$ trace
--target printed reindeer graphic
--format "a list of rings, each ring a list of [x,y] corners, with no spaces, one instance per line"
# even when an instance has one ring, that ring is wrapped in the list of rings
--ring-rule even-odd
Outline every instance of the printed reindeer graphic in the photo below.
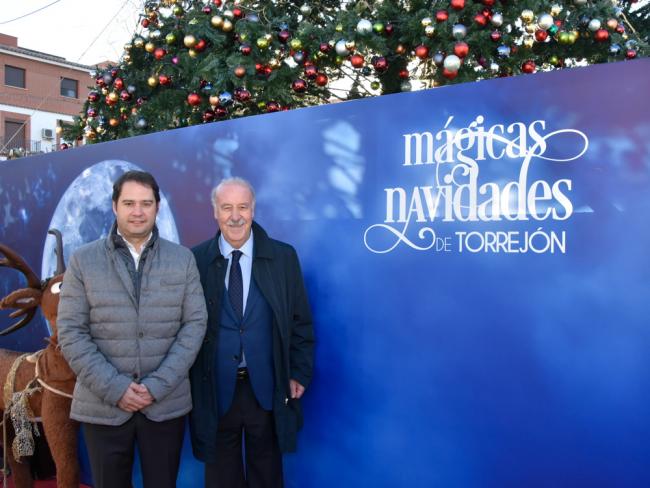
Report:
[[[33,354],[28,354],[0,349],[0,378],[4,383],[4,394],[0,399],[0,408],[4,414],[5,441],[4,452],[13,474],[15,487],[20,488],[32,488],[33,482],[28,464],[21,462],[21,457],[33,454],[32,424],[34,417],[41,417],[47,441],[56,466],[58,488],[79,488],[79,466],[77,458],[77,440],[78,424],[69,418],[71,396],[75,382],[75,376],[62,355],[58,346],[56,322],[60,288],[62,284],[64,268],[62,238],[58,230],[49,230],[57,238],[57,267],[55,275],[42,283],[20,255],[7,246],[0,244],[0,254],[6,256],[0,260],[0,266],[16,269],[24,275],[27,281],[27,287],[13,291],[0,301],[0,309],[17,309],[8,316],[12,318],[22,317],[17,322],[0,333],[6,335],[23,327],[31,321],[39,306],[50,325],[52,333],[45,348]]]

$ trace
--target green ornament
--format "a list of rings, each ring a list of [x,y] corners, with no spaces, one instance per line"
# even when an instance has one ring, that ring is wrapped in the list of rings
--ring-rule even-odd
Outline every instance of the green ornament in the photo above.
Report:
[[[183,7],[177,4],[172,8],[172,12],[176,17],[180,17],[183,16],[184,12]]]
[[[380,83],[377,81],[372,81],[370,85],[371,89],[376,90],[378,90],[380,87]]]
[[[168,45],[172,45],[176,43],[177,39],[177,35],[175,33],[171,32],[167,34],[165,38],[166,42]]]
[[[264,49],[268,48],[269,44],[269,40],[264,37],[262,37],[257,39],[257,44],[258,48],[263,49]]]
[[[384,30],[385,27],[383,23],[379,22],[375,22],[377,23],[374,23],[373,28],[376,33],[381,34]]]
[[[559,29],[557,25],[552,25],[552,26],[548,28],[548,33],[552,36],[556,35]]]
[[[337,24],[335,27],[336,32],[342,32],[343,30],[343,25],[341,24]]]

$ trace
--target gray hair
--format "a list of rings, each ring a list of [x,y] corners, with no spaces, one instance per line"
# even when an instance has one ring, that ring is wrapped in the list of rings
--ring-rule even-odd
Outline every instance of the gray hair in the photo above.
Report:
[[[216,198],[219,191],[224,187],[228,185],[238,185],[246,187],[250,192],[252,196],[252,201],[253,207],[255,204],[255,191],[253,187],[250,182],[243,178],[239,177],[230,177],[222,179],[212,190],[211,193],[211,200],[213,207],[216,207]]]

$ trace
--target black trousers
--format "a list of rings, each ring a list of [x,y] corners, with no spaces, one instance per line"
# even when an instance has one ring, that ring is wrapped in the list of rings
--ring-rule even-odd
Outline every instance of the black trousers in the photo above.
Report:
[[[219,420],[217,439],[217,462],[205,465],[205,488],[283,488],[282,456],[278,444],[272,412],[264,410],[257,402],[248,377],[237,380],[232,406]],[[242,447],[242,437],[244,442]]]
[[[137,444],[140,457],[144,488],[175,488],[179,465],[185,426],[185,416],[162,422],[153,422],[137,411],[127,422],[119,426],[111,426],[83,423],[83,430],[95,488],[131,488],[132,471],[135,445]]]

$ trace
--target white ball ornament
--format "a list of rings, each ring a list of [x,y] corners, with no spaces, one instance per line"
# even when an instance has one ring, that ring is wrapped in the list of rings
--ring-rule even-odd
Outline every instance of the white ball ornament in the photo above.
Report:
[[[453,72],[457,72],[461,65],[461,61],[459,57],[455,55],[452,54],[445,57],[443,65],[446,70]]]
[[[371,22],[369,20],[365,19],[361,19],[357,24],[356,29],[357,33],[364,35],[370,34],[373,30],[373,26]]]

